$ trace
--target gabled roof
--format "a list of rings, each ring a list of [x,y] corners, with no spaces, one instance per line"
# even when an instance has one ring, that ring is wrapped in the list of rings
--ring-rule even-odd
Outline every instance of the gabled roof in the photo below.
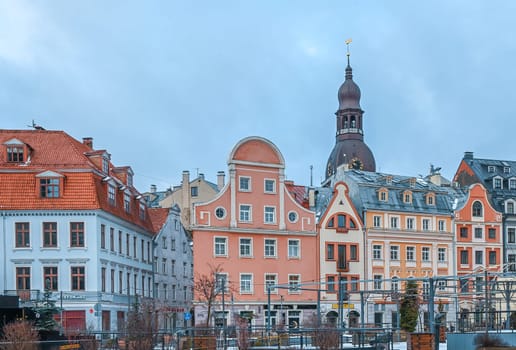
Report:
[[[139,192],[133,187],[122,190],[117,185],[116,205],[111,205],[108,200],[108,192],[104,174],[88,157],[85,153],[92,152],[91,148],[62,131],[32,130],[0,130],[0,145],[15,138],[30,147],[24,163],[7,162],[5,149],[0,148],[0,206],[4,210],[102,210],[147,230],[151,230],[151,223],[147,216],[141,220],[139,213],[140,200],[138,198]],[[42,176],[55,177],[57,173],[62,182],[58,198],[42,198],[39,194],[39,180]],[[129,193],[131,197],[129,213],[124,209],[124,193]],[[119,185],[123,184],[120,180],[115,178],[111,173],[109,179]]]

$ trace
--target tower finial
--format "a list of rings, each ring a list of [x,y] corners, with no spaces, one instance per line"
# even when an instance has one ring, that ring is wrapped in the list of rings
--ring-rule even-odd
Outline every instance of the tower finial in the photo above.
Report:
[[[347,54],[346,52],[347,58],[347,62],[349,66],[350,64],[350,55],[349,46],[352,41],[352,39],[350,38],[346,40],[345,39],[345,43],[347,47]]]

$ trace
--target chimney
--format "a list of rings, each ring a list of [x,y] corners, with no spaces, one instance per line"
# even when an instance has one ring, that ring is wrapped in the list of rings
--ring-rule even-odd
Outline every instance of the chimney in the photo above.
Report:
[[[310,208],[313,208],[315,205],[316,194],[314,189],[310,188],[312,189],[309,189],[308,197],[309,205]]]
[[[218,171],[217,174],[217,186],[219,190],[219,191],[224,187],[225,183],[225,175],[224,171]]]
[[[182,174],[182,180],[181,189],[182,193],[181,206],[181,215],[183,220],[183,224],[188,227],[190,227],[191,218],[190,217],[190,213],[191,203],[190,199],[191,191],[190,186],[189,171],[184,170]]]
[[[204,174],[203,173],[199,173],[199,178],[200,180],[204,180]]]
[[[157,189],[157,186],[155,184],[151,184],[150,188],[150,192],[152,193],[156,193]]]
[[[467,151],[465,152],[464,153],[464,159],[468,160],[472,160],[473,158],[473,152]]]
[[[83,137],[83,144],[87,146],[92,149],[93,149],[93,138],[91,137]]]

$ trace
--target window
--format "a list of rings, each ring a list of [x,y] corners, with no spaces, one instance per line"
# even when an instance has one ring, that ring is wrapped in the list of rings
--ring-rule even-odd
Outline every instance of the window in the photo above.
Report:
[[[71,277],[72,285],[71,289],[74,290],[85,290],[85,267],[81,266],[72,266],[71,269]]]
[[[110,251],[113,252],[115,251],[114,234],[114,228],[110,228]]]
[[[390,218],[391,228],[396,229],[398,229],[398,221],[399,223],[398,217],[392,217]]]
[[[412,193],[409,191],[405,191],[403,195],[403,202],[407,204],[413,203],[412,202]]]
[[[506,213],[510,214],[514,214],[514,203],[512,202],[507,202],[506,209]]]
[[[106,290],[106,267],[102,267],[101,270],[101,292],[105,292]]]
[[[131,202],[131,198],[129,194],[125,193],[124,194],[124,208],[125,212],[130,213],[131,211],[131,205],[130,207]]]
[[[167,244],[167,237],[162,237],[162,247],[163,249],[167,249],[168,245]]]
[[[407,261],[414,261],[415,259],[415,247],[414,247],[408,246],[410,247],[406,247],[406,257]]]
[[[390,249],[390,259],[393,260],[399,260],[399,246],[391,246]]]
[[[338,216],[337,214],[337,227],[340,228],[345,228],[346,226],[346,216],[344,215],[339,214]]]
[[[494,181],[494,185],[493,183],[494,189],[502,189],[502,178],[497,177],[493,179]]]
[[[227,238],[223,237],[215,237],[215,256],[226,256],[227,254]]]
[[[445,221],[443,220],[439,220],[438,223],[438,230],[441,232],[445,231],[446,229]]]
[[[513,228],[511,227],[507,229],[508,239],[508,243],[516,243],[516,228]]]
[[[171,250],[174,251],[176,250],[176,239],[172,237],[171,242]]]
[[[373,289],[376,290],[382,290],[382,282],[383,276],[381,275],[374,275]]]
[[[243,293],[247,294],[252,293],[252,274],[240,274],[240,293],[243,294]]]
[[[430,220],[428,219],[422,219],[422,229],[425,231],[429,231],[430,229]]]
[[[228,277],[226,273],[218,273],[215,275],[216,283],[216,287],[219,292],[221,292],[223,289],[225,292],[229,290],[228,281]]]
[[[275,257],[276,255],[276,240],[274,239],[265,239],[264,244],[264,253],[265,257]]]
[[[241,176],[240,178],[239,176],[239,190],[242,191],[251,191],[251,180],[249,177],[245,177]]]
[[[414,222],[414,218],[407,218],[406,221],[406,229],[409,230],[413,230],[415,229]]]
[[[57,223],[55,222],[44,222],[43,225],[43,247],[57,247]]]
[[[277,291],[277,289],[272,287],[277,284],[277,275],[275,274],[265,274],[265,292],[268,292],[268,287],[270,287],[271,293],[276,293]]]
[[[460,263],[464,265],[468,265],[469,263],[468,252],[465,250],[461,250],[460,253]]]
[[[291,258],[299,258],[300,256],[300,241],[298,240],[293,240],[289,239],[288,242],[288,257]]]
[[[271,179],[265,179],[264,182],[264,192],[267,193],[275,193],[276,191],[276,189],[275,180]]]
[[[57,291],[58,289],[58,270],[57,266],[45,266],[43,269],[44,286],[45,290]]]
[[[438,262],[446,262],[446,248],[438,248]]]
[[[110,292],[113,293],[115,292],[115,271],[116,270],[112,269],[110,271]]]
[[[335,276],[327,276],[326,283],[326,288],[327,292],[334,292],[336,291],[335,286]]]
[[[496,265],[497,263],[497,256],[496,251],[489,251],[489,264],[492,265]]]
[[[249,205],[240,205],[240,221],[245,222],[250,222],[251,220],[251,206]]]
[[[468,281],[469,280],[465,278],[461,278],[459,281],[460,287],[460,291],[463,293],[467,293],[469,290]]]
[[[334,260],[335,258],[334,249],[334,245],[332,244],[327,244],[326,255],[326,259],[329,260]]]
[[[16,276],[17,290],[30,290],[31,288],[31,268],[29,267],[16,267]]]
[[[143,203],[139,203],[139,216],[141,220],[144,220],[145,218],[145,204]]]
[[[481,251],[475,251],[475,264],[483,264],[483,252]]]
[[[133,237],[133,250],[134,258],[137,258],[137,237]]]
[[[488,172],[490,173],[494,173],[495,171],[495,166],[490,166],[492,165],[488,166]]]
[[[496,237],[496,229],[494,228],[488,228],[488,238],[491,239],[495,239]]]
[[[298,216],[296,212],[294,211],[290,211],[288,214],[288,218],[289,222],[293,223],[297,222],[298,218]]]
[[[126,255],[129,256],[130,256],[130,234],[126,234]]]
[[[511,190],[515,190],[516,188],[516,179],[512,178],[510,179],[509,180],[509,189]]]
[[[382,259],[382,246],[380,245],[373,245],[373,259],[377,260]]]
[[[106,247],[106,241],[105,228],[106,228],[104,224],[101,224],[101,233],[100,238],[101,242],[101,249],[105,249]]]
[[[385,202],[388,201],[388,192],[385,190],[381,190],[379,193],[379,201]]]
[[[343,270],[347,269],[348,265],[347,257],[346,253],[346,245],[342,245],[340,243],[337,247],[338,250],[337,255],[338,253],[337,265],[337,269],[339,270]]]
[[[25,222],[21,223],[16,223],[15,226],[16,248],[23,248],[30,247],[30,230],[29,228],[30,226],[28,222]]]
[[[103,157],[102,162],[102,168],[104,173],[109,174],[109,158],[107,157]]]
[[[430,285],[429,281],[423,281],[422,288],[422,292],[423,300],[428,300],[430,291]]]
[[[447,281],[445,280],[438,280],[437,282],[438,290],[441,291],[445,291],[447,285]]]
[[[429,205],[434,205],[435,203],[435,195],[433,193],[429,193],[426,198],[428,206]]]
[[[477,201],[475,201],[472,206],[472,216],[475,217],[482,217],[483,215],[483,207],[481,202]]]
[[[161,270],[162,274],[166,274],[167,272],[167,260],[166,258],[162,258],[162,266]]]
[[[430,262],[430,248],[428,247],[422,247],[422,261],[428,262],[429,260]]]
[[[468,236],[468,228],[466,227],[460,227],[460,237],[463,238],[467,238]]]
[[[19,163],[24,161],[24,147],[21,145],[8,145],[7,148],[7,160],[8,162],[12,162]]]
[[[394,291],[399,291],[399,278],[397,277],[393,277],[391,281],[391,290]]]
[[[474,230],[474,235],[476,239],[482,239],[483,237],[483,228],[481,227],[475,227]]]
[[[357,261],[358,259],[358,246],[354,244],[353,244],[351,245],[350,246],[350,261]]]
[[[192,186],[190,189],[191,193],[191,197],[197,197],[198,195],[198,187],[196,186]]]
[[[267,206],[264,209],[264,222],[267,223],[275,223],[275,207],[271,207]]]
[[[377,228],[381,227],[381,216],[373,216],[373,227]]]
[[[289,293],[299,293],[300,279],[300,275],[298,274],[291,274],[288,276],[289,286]]]
[[[243,257],[251,257],[252,255],[252,240],[249,238],[240,238],[240,256]]]
[[[114,206],[116,202],[116,190],[115,186],[111,185],[108,185],[108,201],[110,205]]]
[[[39,180],[40,184],[40,196],[43,198],[59,198],[60,194],[59,188],[60,190],[59,184],[60,182],[58,178],[42,178]]]
[[[219,207],[215,209],[215,214],[218,219],[221,219],[225,217],[226,213],[225,209],[223,207]]]
[[[506,166],[503,168],[504,173],[510,173],[510,167]]]

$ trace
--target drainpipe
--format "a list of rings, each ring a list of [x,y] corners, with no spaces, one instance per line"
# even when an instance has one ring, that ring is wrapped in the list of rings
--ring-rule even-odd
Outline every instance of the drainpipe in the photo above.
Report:
[[[4,290],[6,290],[7,284],[7,275],[6,271],[7,267],[7,263],[6,242],[6,222],[5,211],[2,211],[2,226],[3,246],[3,255],[4,259],[3,264],[3,286]]]

